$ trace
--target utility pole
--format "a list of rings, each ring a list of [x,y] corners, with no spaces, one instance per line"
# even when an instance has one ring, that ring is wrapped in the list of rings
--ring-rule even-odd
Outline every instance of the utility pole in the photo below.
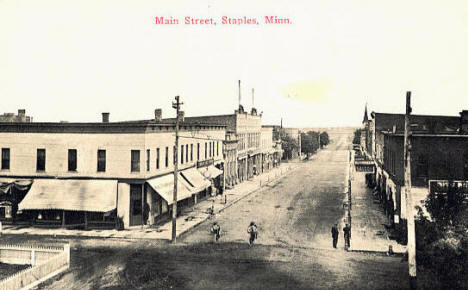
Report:
[[[172,106],[176,111],[176,120],[175,137],[174,160],[174,187],[173,194],[172,217],[172,243],[175,244],[176,242],[176,229],[177,207],[177,203],[178,169],[178,145],[179,133],[179,117],[180,107],[183,103],[179,102],[179,96],[175,96],[175,101],[172,102]]]
[[[410,289],[417,289],[417,283],[416,252],[416,245],[415,228],[413,208],[412,200],[411,187],[411,148],[410,115],[412,110],[411,105],[411,93],[409,90],[406,95],[406,109],[405,120],[404,143],[404,156],[405,158],[404,175],[406,207],[407,223],[407,234],[408,244],[407,242],[408,256],[409,276],[410,282]]]

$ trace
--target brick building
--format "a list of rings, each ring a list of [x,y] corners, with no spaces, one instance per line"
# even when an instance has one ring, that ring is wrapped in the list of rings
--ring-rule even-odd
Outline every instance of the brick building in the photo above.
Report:
[[[146,224],[152,224],[169,215],[171,205],[173,201],[173,173],[175,124],[161,121],[160,111],[156,110],[155,119],[145,121],[125,122],[109,122],[109,114],[103,113],[103,123],[0,123],[0,146],[2,153],[0,176],[0,182],[6,183],[12,180],[33,180],[32,186],[23,199],[10,202],[17,203],[24,216],[39,222],[67,225],[102,224],[120,221],[125,227]],[[212,164],[223,161],[222,148],[226,130],[224,125],[196,124],[188,122],[180,122],[179,175],[178,202],[182,208],[207,195],[211,189],[211,183],[203,174],[217,172]]]

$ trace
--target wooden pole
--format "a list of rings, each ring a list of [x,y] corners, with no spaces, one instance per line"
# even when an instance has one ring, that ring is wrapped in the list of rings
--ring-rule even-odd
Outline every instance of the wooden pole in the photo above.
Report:
[[[175,244],[176,242],[176,230],[177,224],[176,226],[177,210],[177,195],[178,173],[178,160],[179,126],[179,115],[180,107],[183,103],[179,102],[179,96],[175,96],[175,102],[172,103],[172,107],[176,109],[176,119],[175,138],[174,161],[174,185],[173,194],[172,217],[172,243]]]
[[[410,289],[417,289],[417,284],[416,251],[416,247],[415,226],[412,200],[411,187],[411,158],[410,154],[411,152],[410,125],[411,103],[411,92],[408,91],[406,95],[406,108],[405,121],[404,144],[404,152],[405,162],[404,171],[405,191],[407,222],[407,231],[408,241],[407,245],[408,253],[408,261],[410,285]]]

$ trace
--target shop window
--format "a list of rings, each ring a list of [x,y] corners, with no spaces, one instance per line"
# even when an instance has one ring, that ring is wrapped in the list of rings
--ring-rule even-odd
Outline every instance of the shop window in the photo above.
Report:
[[[77,169],[77,150],[75,149],[69,149],[68,152],[68,171],[76,171]]]
[[[131,150],[131,172],[140,172],[140,150]]]
[[[1,169],[10,169],[10,149],[8,148],[2,148],[2,158]]]
[[[37,155],[36,170],[39,171],[45,171],[46,161],[46,150],[44,149],[37,149]]]
[[[106,150],[98,150],[97,155],[97,171],[100,172],[105,172],[106,170]]]

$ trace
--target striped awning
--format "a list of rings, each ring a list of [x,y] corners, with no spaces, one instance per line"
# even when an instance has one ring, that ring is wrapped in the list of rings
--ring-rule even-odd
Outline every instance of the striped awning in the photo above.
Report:
[[[35,179],[29,191],[23,200],[19,204],[19,210],[64,210],[79,211],[102,212],[107,212],[116,208],[117,181],[113,180],[78,180],[46,179]]]

